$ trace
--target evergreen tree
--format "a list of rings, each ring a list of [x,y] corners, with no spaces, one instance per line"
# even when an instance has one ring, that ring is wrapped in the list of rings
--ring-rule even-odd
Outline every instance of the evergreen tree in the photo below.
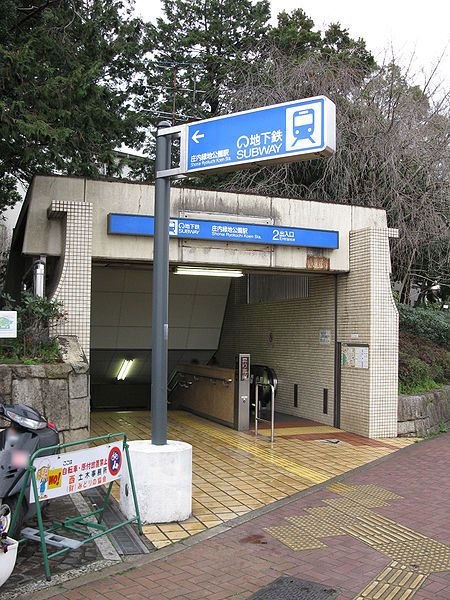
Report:
[[[324,32],[316,30],[314,22],[302,9],[297,9],[289,13],[282,11],[278,16],[278,25],[270,31],[269,39],[273,47],[287,55],[291,61],[297,61],[313,55],[332,60],[341,60],[355,67],[359,67],[363,74],[367,74],[377,66],[371,53],[367,49],[363,38],[352,39],[347,29],[343,29],[339,23],[330,24]]]
[[[350,66],[351,65],[354,69],[358,69],[366,76],[377,67],[374,57],[366,47],[365,41],[361,38],[355,39],[351,38],[347,29],[342,29],[340,23],[335,23],[328,26],[323,35],[323,46],[321,50],[321,55],[325,58],[342,60]]]
[[[142,41],[143,23],[132,15],[132,3],[120,0],[49,0],[37,3],[30,0],[3,0],[0,16],[0,211],[19,200],[15,185],[18,179],[27,183],[35,173],[54,171],[66,174],[95,175],[101,171],[112,174],[118,165],[112,150],[123,143],[132,146],[142,140],[141,119],[131,106],[133,92],[138,90],[143,48]]]
[[[270,31],[269,39],[272,44],[281,51],[295,59],[300,57],[304,57],[311,52],[316,52],[321,48],[322,38],[320,31],[314,31],[315,24],[313,20],[307,16],[305,12],[301,9],[296,9],[290,14],[283,10],[277,17],[278,25]]]
[[[258,46],[267,33],[270,12],[268,0],[260,0],[254,3],[250,0],[163,0],[164,17],[158,19],[156,25],[148,26],[148,48],[152,54],[148,67],[148,92],[142,102],[155,119],[164,117],[177,122],[213,117],[226,109],[229,92],[236,86],[236,77],[243,65],[254,60]]]

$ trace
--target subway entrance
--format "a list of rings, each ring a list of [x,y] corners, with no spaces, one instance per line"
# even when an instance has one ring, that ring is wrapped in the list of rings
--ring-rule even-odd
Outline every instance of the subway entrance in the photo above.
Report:
[[[294,423],[304,419],[331,426],[335,425],[336,385],[335,329],[336,315],[336,276],[279,272],[246,271],[239,277],[178,275],[173,267],[169,282],[169,354],[168,409],[186,411],[238,430],[254,429],[257,396],[261,430],[269,429],[273,406],[275,423]],[[150,410],[151,397],[151,318],[152,272],[148,264],[94,264],[92,278],[91,352],[91,396],[93,411],[111,411]],[[239,368],[239,356],[248,356],[247,373]]]
[[[169,376],[179,364],[207,366],[214,357],[219,367],[233,370],[236,354],[250,353],[251,364],[267,366],[277,374],[276,411],[291,418],[312,420],[326,427],[335,426],[371,438],[393,437],[397,434],[398,398],[398,313],[391,294],[389,238],[398,236],[397,230],[389,226],[384,210],[350,205],[173,186],[170,220]],[[155,189],[152,185],[56,176],[36,176],[28,191],[11,249],[7,282],[8,293],[19,296],[32,264],[46,265],[43,279],[46,296],[63,304],[67,318],[55,328],[55,334],[75,336],[90,365],[92,404],[94,411],[146,410],[150,407],[153,231]],[[228,269],[228,277],[178,275],[174,269]],[[195,234],[203,228],[210,232],[206,237]],[[235,280],[229,271],[243,271]]]

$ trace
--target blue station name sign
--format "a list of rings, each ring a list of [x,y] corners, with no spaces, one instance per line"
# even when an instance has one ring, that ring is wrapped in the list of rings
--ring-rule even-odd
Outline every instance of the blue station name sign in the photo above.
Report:
[[[183,164],[182,171],[186,175],[200,174],[223,169],[232,170],[254,166],[262,163],[269,164],[296,161],[329,156],[335,151],[336,144],[335,123],[335,104],[324,95],[232,114],[187,124],[184,136]]]
[[[186,219],[169,219],[169,235],[174,238],[178,238],[261,244],[337,249],[339,245],[339,233],[335,231],[244,223]],[[108,218],[108,234],[118,235],[149,236],[154,236],[154,216],[109,213]]]

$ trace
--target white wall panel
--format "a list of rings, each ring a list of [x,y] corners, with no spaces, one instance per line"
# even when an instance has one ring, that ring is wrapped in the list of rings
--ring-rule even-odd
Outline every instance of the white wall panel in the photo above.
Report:
[[[217,348],[220,336],[221,328],[190,328],[189,331],[187,346],[188,348],[205,349],[213,349]]]
[[[93,328],[99,326],[108,326],[113,327],[118,326],[120,314],[120,302],[118,302],[118,296],[120,296],[120,292],[115,292],[93,291],[92,295],[91,318],[91,324]]]
[[[151,349],[152,294],[151,289],[152,273],[150,269],[118,267],[93,266],[92,285],[92,306],[91,321],[93,349],[136,349]],[[169,350],[216,350],[221,329],[230,282],[228,278],[201,277],[195,276],[179,276],[171,274],[169,285]]]
[[[151,327],[152,311],[152,298],[150,294],[147,294],[125,291],[117,296],[120,296],[116,301],[120,301],[120,321],[116,324],[122,327],[132,326],[135,327]]]

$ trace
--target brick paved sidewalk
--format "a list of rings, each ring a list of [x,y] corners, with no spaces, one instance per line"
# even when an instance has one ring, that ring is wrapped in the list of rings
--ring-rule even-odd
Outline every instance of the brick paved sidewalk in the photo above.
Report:
[[[405,449],[342,477],[337,482],[307,491],[301,497],[291,501],[282,501],[277,508],[198,543],[193,537],[186,548],[182,543],[154,554],[148,563],[121,574],[96,575],[87,582],[82,579],[70,582],[66,588],[48,589],[43,595],[35,594],[34,599],[51,597],[55,600],[94,599],[98,600],[181,599],[209,599],[246,598],[283,574],[324,584],[339,591],[339,600],[393,600],[450,599],[450,488],[449,484],[450,460],[450,434],[446,434]]]

